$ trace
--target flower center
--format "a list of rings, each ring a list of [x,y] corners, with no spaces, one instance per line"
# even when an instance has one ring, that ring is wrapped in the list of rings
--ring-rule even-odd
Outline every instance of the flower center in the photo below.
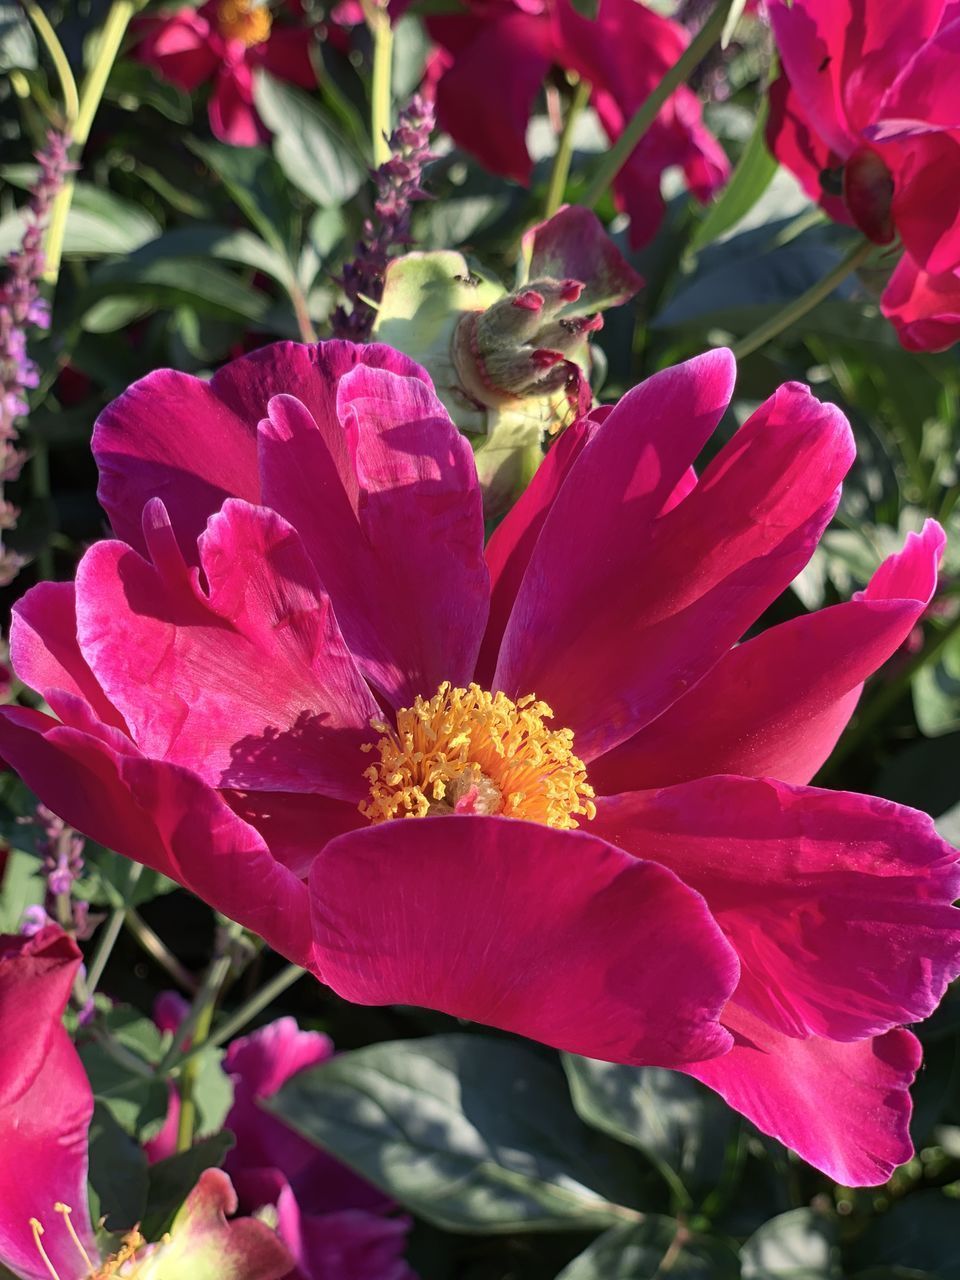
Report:
[[[99,1264],[91,1258],[73,1226],[71,1218],[72,1208],[61,1202],[54,1204],[54,1211],[63,1218],[68,1233],[81,1258],[85,1271],[86,1280],[107,1280],[121,1273],[131,1280],[135,1280],[138,1268],[131,1272],[126,1265],[134,1260],[146,1242],[136,1227],[123,1237],[121,1249]],[[45,1231],[41,1222],[33,1217],[29,1223],[34,1239],[34,1243],[42,1261],[52,1280],[61,1280],[42,1242]]]
[[[447,814],[493,814],[534,821],[560,829],[580,826],[574,815],[594,818],[593,789],[587,781],[585,764],[573,752],[573,732],[568,729],[549,729],[543,721],[554,716],[548,705],[529,694],[515,702],[501,692],[493,694],[472,683],[467,689],[455,688],[445,681],[429,701],[417,696],[413,706],[398,711],[396,728],[378,720],[370,723],[382,735],[374,748],[380,759],[363,774],[370,782],[370,800],[360,805],[360,812],[372,822]]]
[[[271,14],[266,4],[257,4],[252,0],[219,0],[216,12],[217,25],[222,36],[228,40],[238,40],[248,47],[262,43],[268,39],[272,24]]]

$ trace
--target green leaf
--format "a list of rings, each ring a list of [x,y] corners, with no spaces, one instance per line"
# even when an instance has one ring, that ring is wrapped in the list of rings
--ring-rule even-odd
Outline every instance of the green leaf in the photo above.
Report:
[[[147,867],[140,867],[126,858],[88,840],[84,853],[86,872],[78,888],[78,895],[94,905],[115,908],[122,906],[136,907],[179,888],[177,884],[162,874]]]
[[[645,1152],[675,1191],[706,1192],[716,1184],[724,1166],[727,1148],[739,1125],[735,1115],[717,1096],[689,1077],[661,1068],[634,1068],[566,1054],[562,1056],[575,1108],[583,1121]]]
[[[838,1263],[834,1224],[828,1219],[805,1207],[779,1215],[766,1223],[754,1233],[741,1249],[742,1280],[837,1280],[842,1274]]]
[[[391,85],[393,100],[399,104],[405,104],[420,86],[431,47],[431,43],[421,20],[413,15],[407,14],[394,23],[393,62]]]
[[[108,191],[88,184],[78,183],[67,220],[64,247],[65,256],[81,258],[95,258],[128,254],[158,234],[159,224],[147,210]],[[0,220],[0,253],[6,254],[22,241],[26,223],[24,210],[19,209]]]
[[[37,44],[33,29],[20,3],[5,1],[0,4],[0,72],[7,72],[14,69],[34,69],[37,64]]]
[[[80,1047],[80,1055],[92,1086],[95,1098],[107,1107],[119,1125],[128,1133],[142,1140],[155,1136],[162,1126],[166,1114],[168,1098],[166,1086],[163,1081],[146,1077],[133,1071],[113,1055],[104,1043],[91,1041]]]
[[[856,1246],[856,1259],[861,1266],[878,1265],[928,1271],[939,1280],[960,1280],[960,1233],[957,1229],[960,1205],[955,1197],[950,1197],[937,1190],[924,1190],[910,1195],[870,1224]]]
[[[738,1280],[740,1272],[735,1253],[722,1242],[697,1235],[681,1223],[669,1218],[651,1215],[641,1223],[613,1228],[602,1235],[560,1273],[555,1280],[658,1280],[662,1277],[679,1280]]]
[[[89,1134],[89,1176],[92,1214],[95,1221],[102,1216],[107,1220],[107,1229],[112,1232],[128,1230],[140,1222],[145,1211],[149,1178],[147,1157],[142,1149],[119,1124],[106,1106],[98,1104],[95,1108]]]
[[[188,145],[219,177],[235,203],[268,244],[285,255],[293,242],[294,212],[284,174],[272,156],[260,147],[231,147],[224,144],[205,143],[190,137]]]
[[[768,187],[777,169],[777,162],[766,148],[765,135],[768,111],[767,103],[764,98],[752,135],[731,176],[718,199],[710,206],[693,233],[688,246],[688,253],[693,254],[734,226],[748,213]]]
[[[584,1126],[571,1110],[562,1074],[553,1061],[524,1043],[475,1035],[453,1034],[376,1045],[340,1055],[317,1068],[297,1075],[266,1105],[314,1143],[333,1154],[409,1208],[443,1229],[471,1232],[500,1232],[598,1228],[639,1218],[632,1205],[637,1175],[627,1152]]]
[[[198,1113],[198,1128],[201,1133],[215,1133],[221,1129],[231,1108],[233,1100],[233,1083],[222,1067],[224,1052],[218,1049],[207,1049],[199,1057],[199,1069],[194,1088],[194,1098]]]
[[[920,729],[928,737],[937,737],[960,728],[960,631],[951,637],[935,662],[930,662],[919,670],[913,679],[912,688],[914,707]]]
[[[192,305],[202,312],[216,316],[254,321],[261,319],[270,307],[270,298],[230,271],[212,262],[192,259],[165,259],[141,263],[132,258],[104,264],[93,273],[76,304],[85,318],[103,298],[119,295],[133,295],[142,303],[147,302],[155,309],[173,308],[185,304]]]
[[[222,1132],[195,1144],[187,1151],[157,1162],[150,1169],[148,1196],[141,1229],[147,1239],[156,1240],[168,1229],[177,1211],[205,1169],[220,1166],[235,1140],[230,1132]]]
[[[152,68],[143,63],[127,58],[118,60],[111,69],[104,96],[126,110],[135,111],[142,106],[151,107],[176,124],[189,124],[192,118],[192,109],[190,95],[169,81],[161,80]]]
[[[365,164],[331,125],[316,102],[301,91],[275,79],[263,71],[255,75],[254,96],[257,110],[274,135],[273,144],[277,161],[291,183],[321,207],[338,207],[350,200],[367,180],[368,174]]]
[[[6,864],[0,884],[0,934],[14,934],[19,932],[26,908],[43,902],[46,889],[44,878],[40,872],[40,861],[36,856],[12,847],[7,856]]]

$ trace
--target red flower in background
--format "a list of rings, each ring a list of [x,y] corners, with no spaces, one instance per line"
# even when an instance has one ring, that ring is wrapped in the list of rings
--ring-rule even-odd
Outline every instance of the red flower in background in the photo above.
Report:
[[[768,141],[775,156],[799,178],[806,191],[836,220],[858,227],[870,240],[884,245],[899,237],[905,250],[882,297],[882,312],[892,321],[904,346],[912,350],[941,350],[960,338],[960,105],[956,86],[960,41],[960,4],[955,0],[915,0],[911,5],[872,0],[770,0],[770,14],[784,72],[772,91]]]
[[[333,1054],[333,1044],[325,1034],[300,1030],[292,1017],[285,1017],[231,1043],[223,1063],[234,1084],[234,1102],[224,1126],[236,1136],[236,1145],[228,1154],[224,1165],[236,1188],[242,1212],[254,1213],[269,1204],[277,1210],[277,1232],[294,1256],[297,1266],[285,1280],[417,1280],[403,1257],[411,1219],[388,1215],[395,1206],[389,1199],[334,1158],[312,1144],[259,1104],[275,1095],[293,1075],[327,1061]]]
[[[569,0],[470,0],[468,13],[429,19],[428,29],[443,51],[433,68],[440,125],[493,172],[528,183],[533,165],[524,140],[528,120],[546,75],[554,64],[576,73],[592,85],[591,101],[610,140],[615,140],[641,104],[684,50],[690,37],[683,27],[633,0],[601,0],[595,21],[581,16]],[[635,247],[647,243],[657,231],[664,211],[659,181],[666,167],[681,166],[691,191],[700,201],[709,198],[727,179],[729,168],[725,153],[704,125],[697,97],[685,86],[674,92],[619,174],[614,186],[617,203],[631,215],[630,240]]]
[[[56,926],[49,926],[30,938],[0,935],[0,1166],[0,1265],[20,1280],[89,1280],[116,1275],[164,1277],[168,1280],[278,1280],[289,1273],[291,1256],[277,1235],[262,1222],[247,1218],[227,1220],[237,1209],[237,1198],[228,1176],[215,1168],[203,1172],[159,1244],[147,1244],[136,1228],[125,1236],[123,1250],[103,1260],[88,1211],[88,1137],[95,1104],[91,1084],[61,1019],[82,961],[77,944]]]
[[[236,146],[253,146],[268,136],[253,103],[253,73],[260,66],[278,78],[309,89],[315,86],[316,78],[309,56],[309,35],[301,26],[277,24],[268,5],[248,0],[210,0],[198,9],[184,8],[166,17],[145,17],[136,26],[143,35],[135,56],[155,69],[161,77],[189,92],[210,81],[214,82],[208,108],[210,126],[216,138]]]

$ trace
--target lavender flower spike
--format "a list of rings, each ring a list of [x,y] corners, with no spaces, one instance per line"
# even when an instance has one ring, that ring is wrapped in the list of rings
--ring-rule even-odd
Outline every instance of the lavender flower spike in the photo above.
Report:
[[[49,308],[39,294],[39,285],[44,271],[43,234],[53,201],[62,184],[68,168],[68,141],[64,135],[50,131],[45,149],[37,155],[39,174],[27,207],[26,228],[21,246],[7,256],[5,277],[0,285],[0,532],[14,527],[19,512],[3,495],[3,484],[18,477],[24,458],[15,445],[18,433],[17,420],[26,416],[28,408],[25,392],[39,384],[37,365],[29,358],[25,329],[31,325],[46,329],[49,325]],[[12,581],[22,566],[23,559],[3,546],[0,537],[0,587]]]
[[[374,209],[375,217],[365,221],[355,259],[346,265],[340,283],[352,310],[338,307],[331,318],[334,337],[362,342],[368,341],[375,317],[375,310],[365,299],[379,302],[383,289],[383,276],[390,253],[409,245],[412,202],[427,197],[419,185],[423,169],[432,157],[428,148],[435,121],[434,106],[416,94],[400,113],[397,126],[389,140],[391,158],[377,169],[374,175],[377,193]]]

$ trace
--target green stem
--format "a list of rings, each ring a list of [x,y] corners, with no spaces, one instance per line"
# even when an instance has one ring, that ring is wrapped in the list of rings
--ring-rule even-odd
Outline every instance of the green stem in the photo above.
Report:
[[[125,913],[124,923],[142,948],[158,963],[179,986],[192,995],[196,995],[197,983],[193,976],[169,950],[160,938],[133,907],[128,907]]]
[[[67,57],[53,27],[41,7],[33,0],[22,0],[24,9],[37,31],[54,65],[60,83],[64,105],[64,131],[72,135],[80,110],[80,105],[76,82]]]
[[[176,1149],[177,1153],[188,1151],[192,1145],[196,1125],[197,1111],[195,1092],[201,1065],[198,1057],[184,1064],[179,1083],[180,1109],[178,1125]],[[202,1048],[210,1031],[214,1012],[215,994],[201,1009],[193,1030],[193,1042],[195,1047]]]
[[[839,263],[817,283],[784,308],[732,346],[733,352],[738,360],[752,353],[786,330],[831,294],[838,285],[870,257],[876,247],[871,241],[865,240],[856,243]]]
[[[224,1043],[244,1027],[277,998],[305,975],[306,971],[297,965],[289,964],[256,992],[237,1010],[231,1016],[220,1023],[204,1045],[208,1048],[215,1047]],[[180,1060],[180,1064],[185,1064],[199,1052],[201,1046],[192,1046]]]
[[[589,82],[580,80],[577,84],[566,115],[551,173],[545,202],[544,217],[549,218],[555,214],[563,201],[572,161],[574,133],[577,119],[588,102],[592,88]]]
[[[138,0],[114,0],[100,33],[95,60],[83,82],[71,135],[75,151],[74,160],[78,160],[86,143],[109,76],[130,20],[139,6]],[[58,279],[63,250],[67,220],[72,203],[76,183],[69,177],[54,200],[45,248],[46,265],[44,279],[54,287]]]
[[[230,973],[234,958],[234,942],[242,933],[242,927],[233,923],[222,941],[220,954],[214,957],[187,1017],[178,1030],[171,1045],[157,1069],[157,1074],[164,1076],[188,1039],[192,1041],[191,1050],[198,1050],[205,1046],[211,1027],[217,1001]],[[192,1145],[197,1115],[195,1091],[201,1065],[198,1057],[191,1056],[191,1060],[184,1063],[179,1082],[180,1108],[177,1141],[177,1152],[185,1152]]]
[[[603,158],[581,202],[588,207],[595,206],[613,182],[636,147],[654,122],[661,108],[677,88],[685,82],[720,38],[734,0],[720,0],[705,24],[636,112],[614,144]]]
[[[367,20],[373,42],[373,67],[371,89],[371,129],[374,166],[379,167],[390,159],[389,137],[392,131],[391,114],[391,90],[393,43],[393,32],[388,12],[378,4],[371,4],[367,10]]]
[[[99,936],[96,949],[88,969],[86,986],[91,995],[95,992],[123,926],[127,908],[125,903],[114,908]],[[132,863],[124,890],[125,896],[131,895],[144,869],[142,864]]]
[[[900,699],[906,691],[917,672],[937,659],[950,641],[960,630],[960,612],[952,621],[938,632],[935,639],[903,665],[896,677],[884,685],[877,691],[858,716],[854,727],[840,740],[821,776],[832,775],[838,766],[856,749],[875,726]]]

